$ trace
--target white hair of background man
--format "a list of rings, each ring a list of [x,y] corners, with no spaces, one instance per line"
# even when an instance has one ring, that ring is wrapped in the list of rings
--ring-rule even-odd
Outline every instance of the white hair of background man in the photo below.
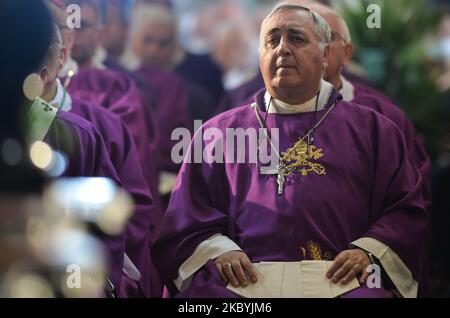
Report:
[[[352,43],[352,39],[350,30],[345,20],[338,10],[330,6],[325,5],[314,1],[309,2],[304,5],[308,7],[312,10],[316,12],[323,17],[326,21],[328,20],[327,16],[331,16],[336,19],[339,25],[340,35],[346,43]]]
[[[331,31],[330,27],[323,17],[317,13],[311,10],[307,7],[295,4],[279,4],[272,10],[262,22],[260,32],[260,36],[263,36],[262,32],[265,25],[272,17],[281,12],[286,11],[303,11],[308,12],[310,17],[313,19],[315,32],[319,39],[320,43],[320,47],[323,53],[326,46],[330,44],[331,40]],[[261,46],[263,42],[261,39]]]

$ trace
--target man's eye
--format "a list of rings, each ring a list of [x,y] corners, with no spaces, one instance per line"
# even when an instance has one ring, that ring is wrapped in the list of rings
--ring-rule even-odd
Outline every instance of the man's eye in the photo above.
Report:
[[[268,40],[268,44],[272,47],[276,47],[279,43],[279,39],[275,38],[269,38]]]
[[[292,39],[293,42],[297,43],[301,43],[305,42],[304,38],[300,36],[293,36]]]

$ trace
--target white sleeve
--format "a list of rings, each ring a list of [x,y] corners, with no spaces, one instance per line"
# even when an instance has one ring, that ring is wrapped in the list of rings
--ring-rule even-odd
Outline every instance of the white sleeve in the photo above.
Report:
[[[404,298],[417,298],[418,290],[418,283],[413,277],[411,272],[404,262],[401,259],[391,248],[379,241],[372,238],[364,237],[352,243],[352,245],[360,248],[373,254],[380,262],[383,268],[397,289]]]
[[[240,251],[242,250],[236,243],[226,236],[220,234],[216,234],[203,242],[196,248],[194,252],[181,266],[178,271],[179,275],[177,279],[173,280],[179,291],[182,291],[188,287],[192,279],[194,274],[210,260],[214,259],[227,252],[232,251]]]

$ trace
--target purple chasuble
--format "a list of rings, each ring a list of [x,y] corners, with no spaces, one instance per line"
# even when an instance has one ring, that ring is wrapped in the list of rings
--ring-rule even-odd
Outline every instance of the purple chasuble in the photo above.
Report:
[[[326,108],[316,114],[312,112],[288,115],[278,114],[267,114],[266,127],[279,129],[280,153],[289,148],[312,127],[313,121],[320,119],[332,104],[336,102],[336,106],[315,133],[314,146],[322,150],[323,155],[311,160],[311,164],[322,165],[327,173],[322,175],[311,172],[304,176],[300,172],[287,176],[283,196],[277,196],[278,185],[276,175],[260,174],[255,163],[183,163],[158,235],[152,250],[152,256],[167,286],[175,293],[173,281],[177,278],[180,266],[191,256],[198,245],[216,234],[226,235],[244,250],[252,262],[271,261],[300,261],[306,259],[317,259],[310,246],[317,246],[321,259],[334,259],[341,251],[349,249],[352,242],[363,237],[373,238],[390,247],[406,265],[419,285],[419,295],[426,295],[427,277],[426,269],[428,224],[428,214],[425,210],[421,190],[421,174],[409,158],[403,134],[391,121],[371,109],[340,100],[341,96],[335,90]],[[235,295],[226,288],[213,261],[209,261],[194,276],[189,286],[178,297],[231,297]],[[259,131],[260,126],[250,105],[246,105],[221,114],[204,125],[203,129],[216,128],[222,132],[223,137],[203,142],[204,146],[220,142],[227,154],[226,128],[253,128]],[[265,90],[257,94],[258,110],[262,119],[266,117],[263,99]],[[234,142],[235,154],[238,148]]]
[[[190,129],[193,125],[190,118],[189,107],[189,97],[183,85],[177,76],[162,69],[147,65],[143,65],[134,75],[146,82],[152,88],[155,95],[160,130],[159,137],[159,169],[171,172],[178,172],[179,166],[172,161],[171,154],[172,148],[177,142],[171,140],[172,132],[177,128],[183,127]]]
[[[431,203],[432,199],[431,190],[431,163],[420,138],[411,122],[401,109],[387,99],[383,99],[377,95],[365,93],[355,88],[355,96],[351,103],[359,104],[370,108],[382,114],[394,122],[404,135],[408,150],[412,160],[418,167],[422,175],[423,193],[425,204],[427,211],[431,212]]]
[[[424,198],[427,210],[431,212],[431,183],[430,179],[431,163],[421,140],[412,124],[404,112],[387,97],[377,90],[369,86],[356,76],[351,76],[349,79],[354,87],[354,99],[350,102],[371,108],[393,121],[404,134],[409,152],[413,160],[417,165],[422,173]],[[254,99],[254,94],[264,87],[264,82],[260,71],[254,78],[237,89],[229,93],[227,98],[223,102],[229,104],[223,109],[230,109],[229,107],[235,107],[245,103],[251,103]],[[352,74],[346,71],[345,75]]]
[[[55,150],[59,151],[67,155],[68,159],[68,168],[63,176],[68,177],[105,177],[114,180],[118,186],[122,186],[120,179],[111,161],[102,137],[96,128],[90,123],[77,115],[64,112],[58,112],[57,116],[44,140]],[[114,237],[108,236],[102,233],[96,233],[99,238],[103,241],[107,255],[108,275],[114,285],[117,292],[120,293],[121,282],[125,244],[125,235],[123,234]]]
[[[157,115],[155,108],[156,100],[154,95],[153,89],[151,88],[133,73],[128,71],[114,58],[109,56],[102,62],[107,68],[116,72],[123,73],[133,79],[139,90],[146,114],[146,123],[149,139],[148,152],[153,154],[158,153],[159,137],[160,130]],[[156,176],[151,178],[152,180],[149,185],[151,189],[159,209],[163,209],[160,206],[158,191],[158,183],[156,161],[153,156],[154,164],[152,175]]]
[[[127,225],[126,242],[126,247],[125,251],[140,272],[141,278],[138,285],[127,276],[122,279],[121,297],[160,297],[162,293],[162,286],[158,275],[150,260],[149,248],[151,240],[154,236],[161,217],[160,213],[156,208],[153,200],[153,196],[148,187],[141,168],[133,138],[125,125],[118,116],[101,107],[73,98],[71,112],[86,119],[96,127],[104,139],[108,153],[122,183],[123,187],[133,198],[135,205],[135,211]]]
[[[100,70],[91,68],[82,70],[71,79],[68,90],[72,97],[91,102],[92,104],[99,105],[118,115],[125,124],[132,135],[135,142],[144,174],[147,182],[153,189],[157,183],[155,162],[151,149],[152,142],[150,139],[151,134],[149,125],[150,119],[148,118],[149,114],[145,109],[141,93],[132,79],[126,74],[117,72],[110,70]]]
[[[355,95],[359,93],[365,93],[371,95],[373,95],[379,98],[384,101],[389,101],[387,102],[393,103],[392,99],[378,90],[374,88],[363,82],[352,79],[348,79],[353,85],[355,89]]]

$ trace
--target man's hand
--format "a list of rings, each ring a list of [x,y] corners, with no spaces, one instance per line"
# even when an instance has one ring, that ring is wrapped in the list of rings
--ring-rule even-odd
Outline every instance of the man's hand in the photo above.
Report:
[[[352,280],[356,277],[361,274],[361,276],[359,279],[360,285],[365,284],[369,274],[366,270],[371,263],[369,257],[363,250],[359,249],[354,249],[350,250],[346,250],[342,252],[336,257],[334,262],[330,268],[327,273],[327,278],[331,280],[335,284],[340,283],[344,285],[348,284]]]
[[[249,259],[246,254],[240,251],[231,251],[222,255],[215,259],[215,263],[224,282],[230,282],[235,288],[240,286],[244,287],[248,286],[249,282],[253,283],[257,283],[257,274],[255,269],[253,265]]]

